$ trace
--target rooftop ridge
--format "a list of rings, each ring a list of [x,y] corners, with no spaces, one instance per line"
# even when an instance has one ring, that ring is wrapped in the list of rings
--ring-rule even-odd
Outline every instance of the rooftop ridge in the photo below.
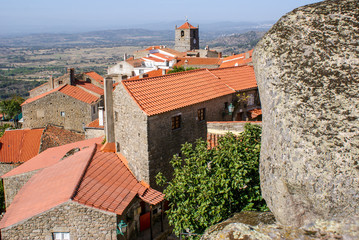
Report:
[[[82,181],[92,160],[94,155],[96,151],[96,144],[95,142],[92,146],[92,148],[93,148],[91,153],[88,158],[87,163],[82,174],[79,179],[70,198],[72,201],[76,195]]]

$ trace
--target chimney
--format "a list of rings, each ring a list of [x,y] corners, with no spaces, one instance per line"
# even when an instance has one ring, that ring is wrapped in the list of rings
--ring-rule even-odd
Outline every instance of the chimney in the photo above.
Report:
[[[72,68],[68,69],[68,70],[70,77],[70,85],[73,85],[74,87],[75,83],[75,69],[73,68]]]
[[[124,53],[124,58],[123,56],[124,59],[122,60],[126,61],[127,57],[127,53]]]
[[[52,75],[50,75],[49,79],[50,89],[54,89],[54,81]]]
[[[218,58],[222,58],[222,52],[218,52]]]
[[[113,95],[112,97],[113,89],[113,84],[112,77],[106,77],[104,81],[105,81],[104,85],[105,107],[105,114],[106,122],[105,129],[106,139],[107,143],[115,143],[114,127],[114,123],[113,104]]]
[[[166,75],[166,69],[162,69],[162,75]]]
[[[250,58],[250,54],[251,53],[247,52],[245,54],[245,59],[246,59]]]
[[[105,107],[101,106],[98,108],[99,120],[99,126],[104,126],[104,108]]]

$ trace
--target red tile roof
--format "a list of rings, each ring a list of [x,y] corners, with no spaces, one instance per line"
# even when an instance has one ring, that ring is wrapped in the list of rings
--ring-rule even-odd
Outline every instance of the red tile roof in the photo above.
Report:
[[[37,155],[30,160],[26,162],[18,167],[1,176],[3,178],[9,177],[28,172],[45,168],[54,164],[60,161],[63,156],[71,150],[76,148],[83,149],[87,148],[95,143],[100,144],[103,140],[103,136],[98,138],[89,139],[57,147],[50,148]]]
[[[254,110],[250,110],[249,113],[251,114],[251,118],[255,118],[261,115],[262,115],[262,110],[260,109],[252,109]]]
[[[249,89],[257,87],[253,67],[249,66],[236,67],[210,70],[204,69],[189,71],[152,78],[146,78],[135,80],[127,80],[121,81],[125,88],[142,110],[149,116],[158,114],[198,103],[233,93],[237,91]]]
[[[180,29],[196,29],[198,28],[193,26],[187,22],[184,23],[184,24],[177,28]]]
[[[25,220],[49,210],[61,204],[72,200],[81,204],[102,210],[111,212],[121,215],[136,196],[151,204],[156,204],[160,202],[164,199],[164,195],[156,190],[146,187],[137,181],[134,176],[115,153],[107,153],[96,150],[96,146],[92,145],[57,163],[44,169],[33,176],[24,186],[15,197],[13,201],[0,223],[0,228],[4,228]]]
[[[146,79],[147,78],[162,76],[162,73],[163,69],[160,69],[156,70],[150,71],[144,74],[148,74],[147,75]],[[133,77],[132,77],[126,80],[133,80],[140,79],[139,76],[135,76]],[[168,72],[168,69],[164,70],[167,72]]]
[[[257,88],[257,84],[254,71],[253,66],[244,65],[244,66],[235,67],[223,68],[212,69],[209,71],[221,79],[221,81],[237,91],[242,91],[244,90]]]
[[[91,128],[104,128],[104,126],[100,126],[99,123],[99,119],[95,119],[95,120],[89,123],[86,127]]]
[[[175,66],[182,66],[187,65],[185,66],[196,65],[202,65],[206,66],[211,65],[220,65],[221,59],[219,58],[210,58],[192,57],[179,57],[181,58],[177,58],[177,64],[176,62]]]
[[[76,84],[76,86],[82,87],[96,94],[100,95],[104,95],[104,89],[101,88],[94,85],[94,84],[82,81],[77,81]]]
[[[245,53],[243,53],[236,55],[230,56],[223,59],[221,63],[220,68],[226,67],[230,67],[237,66],[244,64],[248,64],[248,63],[252,62],[252,57],[253,49]],[[246,59],[246,54],[250,55],[248,56],[250,57]]]
[[[104,78],[100,75],[97,73],[93,71],[89,72],[85,72],[84,74],[90,77],[96,81],[102,84],[103,84]]]
[[[164,60],[162,60],[158,58],[153,57],[149,56],[151,57],[142,57],[141,59],[145,61],[162,62],[166,61]]]
[[[29,129],[9,130],[5,131],[4,135],[0,139],[0,163],[22,163],[27,161],[35,156],[39,153],[41,138],[44,128],[39,129]]]
[[[92,94],[83,90],[79,87],[74,86],[65,84],[65,85],[59,87],[51,90],[47,92],[26,100],[26,101],[21,104],[21,106],[33,102],[50,94],[56,92],[60,92],[83,102],[91,104],[91,103],[96,102],[99,98],[99,97]]]

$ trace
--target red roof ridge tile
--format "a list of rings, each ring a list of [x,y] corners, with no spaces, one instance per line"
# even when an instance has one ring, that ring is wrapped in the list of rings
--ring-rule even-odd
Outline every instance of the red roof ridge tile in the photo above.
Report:
[[[74,198],[81,183],[85,174],[92,159],[96,151],[96,143],[91,146],[89,146],[90,150],[92,147],[92,152],[88,156],[87,163],[85,167],[85,169],[82,174],[78,181],[71,197],[72,200]]]

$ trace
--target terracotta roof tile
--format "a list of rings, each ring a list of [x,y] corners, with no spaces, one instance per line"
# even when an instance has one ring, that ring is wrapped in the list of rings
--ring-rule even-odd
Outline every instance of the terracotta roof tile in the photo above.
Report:
[[[130,94],[135,100],[142,110],[149,116],[180,108],[226,95],[234,92],[206,69],[201,69],[199,70],[189,71],[175,74],[171,74],[160,77],[150,78],[135,80],[124,80],[122,83]]]
[[[44,212],[50,209],[70,200],[90,160],[95,149],[95,144],[91,147],[79,152],[68,158],[63,160],[56,164],[44,169],[33,176],[18,193],[11,204],[7,209],[6,213],[0,223],[0,228],[4,228]]]
[[[211,65],[220,65],[221,59],[219,58],[210,58],[192,57],[180,57],[178,58],[177,59],[177,64],[176,62],[175,66],[182,66],[187,65],[185,66],[196,65],[202,65],[206,66]]]
[[[91,104],[91,103],[95,102],[100,98],[90,93],[83,90],[79,87],[74,86],[65,84],[65,85],[59,87],[51,90],[47,92],[26,100],[25,102],[21,104],[21,106],[35,101],[41,98],[57,91],[62,93],[79,100],[83,102]]]
[[[87,148],[95,143],[99,144],[103,141],[103,137],[98,137],[100,138],[95,138],[64,145],[58,147],[50,148],[37,155],[28,161],[16,168],[1,176],[2,178],[9,177],[16,175],[41,169],[52,165],[60,161],[63,156],[72,149],[77,148],[83,149]]]
[[[85,72],[84,74],[90,77],[96,81],[102,84],[103,84],[104,78],[100,75],[97,73],[93,71],[89,72]]]
[[[196,29],[198,28],[193,26],[187,22],[184,23],[184,24],[177,28],[180,29]]]
[[[83,102],[88,103],[90,104],[99,100],[99,97],[85,91],[78,87],[70,85],[64,85],[64,87],[58,90],[58,91]]]
[[[39,129],[29,129],[9,130],[5,131],[4,135],[0,139],[0,163],[23,163],[37,155],[39,152],[42,133],[43,135],[44,128]]]
[[[141,183],[136,180],[134,176],[115,153],[105,153],[100,151],[96,151],[96,146],[92,145],[57,163],[40,171],[31,178],[17,194],[0,223],[0,228],[4,228],[25,220],[39,214],[68,201],[72,200],[81,204],[118,214],[122,214],[134,198],[138,195],[142,200],[152,204],[156,204],[164,200],[164,195],[156,190],[144,187]]]
[[[99,123],[99,119],[95,119],[95,120],[89,123],[86,127],[91,128],[102,128],[103,130],[104,126],[100,126]]]
[[[159,69],[157,70],[153,70],[146,73],[148,78],[162,76],[162,71],[165,70],[167,73],[168,71],[168,69]],[[133,80],[140,79],[139,76],[135,76],[133,77],[132,77],[126,80]]]
[[[252,65],[237,67],[217,69],[207,70],[209,69],[202,69],[173,74],[152,78],[146,78],[135,80],[124,80],[122,83],[131,96],[143,111],[149,116],[169,111],[191,105],[233,93],[237,91],[249,89],[258,87],[257,86]]]
[[[241,91],[249,89],[257,88],[257,84],[256,80],[253,66],[243,65],[245,66],[233,67],[226,68],[210,69],[211,73],[212,73],[220,78],[222,82],[226,84],[237,91]]]
[[[76,84],[76,86],[85,88],[85,89],[90,91],[96,94],[100,95],[104,95],[104,89],[96,86],[94,84],[82,81],[77,81]]]
[[[252,63],[252,57],[253,49],[247,52],[248,53],[243,53],[227,57],[223,59],[222,60],[220,67],[220,68],[237,66],[250,63],[251,61]],[[249,54],[249,58],[246,59],[246,54]]]

